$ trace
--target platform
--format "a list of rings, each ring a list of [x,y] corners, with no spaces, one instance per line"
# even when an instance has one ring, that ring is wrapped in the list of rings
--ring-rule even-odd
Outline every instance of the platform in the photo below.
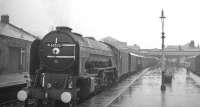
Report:
[[[10,86],[19,84],[23,84],[26,83],[26,78],[25,80],[24,76],[29,74],[26,72],[22,73],[16,73],[4,74],[0,74],[0,88]]]
[[[174,76],[171,84],[166,84],[166,88],[165,92],[160,90],[161,82],[161,77],[159,69],[154,71],[155,72],[147,72],[146,74],[136,81],[128,88],[116,99],[112,103],[109,107],[200,107],[200,100],[199,102],[200,96],[200,77],[190,72],[187,72],[186,69],[182,68],[175,68]]]

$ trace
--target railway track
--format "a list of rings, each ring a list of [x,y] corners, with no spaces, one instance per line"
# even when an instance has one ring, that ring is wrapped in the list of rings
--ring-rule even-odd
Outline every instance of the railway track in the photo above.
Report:
[[[22,107],[22,103],[18,101],[16,96],[18,91],[22,88],[26,86],[26,84],[17,84],[15,85],[3,87],[0,87],[0,107]]]
[[[18,99],[15,99],[11,100],[0,103],[0,107],[23,107],[23,103],[17,100]]]
[[[144,70],[143,72],[133,75],[132,78],[128,79],[128,78],[124,80],[125,81],[120,83],[116,86],[115,86],[116,88],[113,87],[113,90],[112,88],[108,90],[108,92],[106,91],[99,94],[86,101],[85,101],[82,103],[76,106],[79,107],[96,107],[100,105],[100,106],[105,107],[109,106],[112,102],[113,101],[124,91],[124,89],[130,85],[128,84],[131,84],[141,76],[146,73],[146,72],[150,70],[148,69]],[[24,107],[23,102],[21,102],[16,99],[11,99],[0,103],[0,107]],[[113,96],[108,96],[109,92],[110,93],[112,92],[116,93],[111,95]],[[117,92],[114,92],[115,91]]]

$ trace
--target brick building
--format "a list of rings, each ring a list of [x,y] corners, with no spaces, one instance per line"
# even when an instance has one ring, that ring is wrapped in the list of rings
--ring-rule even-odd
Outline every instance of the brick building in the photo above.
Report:
[[[9,22],[9,16],[7,15],[3,15],[1,16],[0,29],[0,74],[17,73],[27,72],[29,68],[29,64],[30,48],[32,41],[37,38],[37,37],[33,35],[14,25]]]

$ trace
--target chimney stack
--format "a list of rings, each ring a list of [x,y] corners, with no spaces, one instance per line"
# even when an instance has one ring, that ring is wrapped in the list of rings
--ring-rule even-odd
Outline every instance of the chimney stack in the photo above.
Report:
[[[1,23],[8,24],[9,22],[9,16],[7,15],[1,15]]]
[[[72,29],[68,27],[62,26],[58,26],[57,25],[56,30],[61,31],[67,32],[71,32]]]

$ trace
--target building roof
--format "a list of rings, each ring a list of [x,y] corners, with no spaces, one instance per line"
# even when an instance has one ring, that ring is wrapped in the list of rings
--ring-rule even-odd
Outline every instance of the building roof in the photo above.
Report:
[[[36,39],[37,38],[39,38],[30,33],[24,30],[23,29],[16,26],[10,23],[3,23],[1,20],[0,25],[0,35],[8,36],[11,37],[25,40],[30,41],[32,41]]]

